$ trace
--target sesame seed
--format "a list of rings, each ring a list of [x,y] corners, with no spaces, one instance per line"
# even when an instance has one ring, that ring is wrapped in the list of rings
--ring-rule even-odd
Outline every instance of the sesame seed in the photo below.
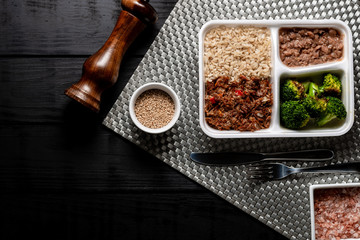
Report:
[[[175,105],[173,99],[165,92],[161,90],[155,89],[151,89],[153,90],[148,90],[144,92],[136,99],[135,103],[135,107],[134,109],[136,117],[139,122],[146,127],[154,129],[160,128],[166,126],[172,119],[174,115],[175,111]]]

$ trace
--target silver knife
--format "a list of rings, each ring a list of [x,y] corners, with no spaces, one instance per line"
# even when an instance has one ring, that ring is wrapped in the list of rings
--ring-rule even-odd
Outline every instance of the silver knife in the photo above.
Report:
[[[288,152],[270,153],[263,153],[241,152],[228,152],[206,153],[191,153],[190,158],[195,162],[206,165],[237,165],[248,164],[263,161],[327,161],[333,159],[334,155],[333,151],[326,149],[318,149],[314,150],[308,150]]]

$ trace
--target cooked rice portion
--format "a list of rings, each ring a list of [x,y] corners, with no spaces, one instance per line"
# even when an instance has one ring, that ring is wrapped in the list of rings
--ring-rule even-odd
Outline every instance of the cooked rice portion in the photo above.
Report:
[[[205,81],[211,81],[221,76],[231,76],[230,82],[239,79],[240,74],[250,77],[265,78],[269,78],[271,74],[271,40],[270,31],[268,28],[248,27],[229,27],[221,26],[210,30],[206,35],[204,41],[204,63]]]

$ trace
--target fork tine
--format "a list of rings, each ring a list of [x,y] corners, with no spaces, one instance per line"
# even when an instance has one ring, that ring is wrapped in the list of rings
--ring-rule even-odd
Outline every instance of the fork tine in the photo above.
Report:
[[[271,176],[272,175],[250,175],[249,174],[248,179],[255,180],[264,181],[272,179]]]
[[[253,166],[255,167],[248,167],[248,169],[255,170],[271,170],[274,168],[271,166],[255,166],[257,167]]]
[[[255,164],[249,165],[249,167],[247,168],[252,169],[269,169],[273,168],[273,164],[268,163],[266,164]]]
[[[247,174],[252,175],[261,175],[272,174],[274,171],[271,169],[257,169],[255,170],[250,170],[246,171]]]
[[[272,166],[277,164],[273,163],[270,163],[261,162],[257,163],[249,165],[249,166],[260,167],[272,167]]]
[[[273,175],[273,171],[271,170],[266,169],[264,170],[257,170],[247,171],[246,174],[250,176],[266,176]]]
[[[259,165],[257,166],[252,166],[248,167],[248,171],[253,172],[268,172],[273,170],[273,167],[269,165]]]
[[[273,173],[273,167],[274,165],[270,163],[259,163],[257,164],[253,164],[248,167],[248,171],[245,173],[248,175],[248,179],[255,180],[260,180],[264,181],[266,180],[270,180],[274,178]]]

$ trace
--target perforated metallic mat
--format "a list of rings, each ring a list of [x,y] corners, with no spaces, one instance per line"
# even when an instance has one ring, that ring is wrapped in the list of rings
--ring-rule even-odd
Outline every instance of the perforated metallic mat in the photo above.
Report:
[[[329,148],[335,150],[336,156],[333,162],[345,162],[360,161],[359,147],[360,141],[360,97],[359,93],[360,79],[359,53],[360,49],[360,2],[356,0],[321,0],[307,1],[285,0],[281,1],[257,0],[246,1],[230,0],[179,0],[157,37],[105,119],[103,124],[125,138],[129,140],[229,202],[287,237],[291,239],[311,239],[310,221],[309,186],[313,184],[359,182],[360,175],[322,174],[306,175],[301,174],[289,177],[284,180],[264,183],[257,183],[247,180],[244,166],[222,167],[199,166],[189,159],[190,152],[243,151],[269,152],[321,148]],[[355,89],[355,121],[351,130],[345,136],[320,138],[282,138],[260,139],[211,139],[204,134],[199,126],[198,113],[198,33],[203,24],[212,19],[328,19],[331,18],[339,19],[348,24],[353,33]],[[128,110],[129,99],[137,88],[147,82],[162,82],[174,89],[180,98],[182,104],[181,115],[175,127],[165,133],[157,135],[149,135],[138,129],[131,121]],[[292,165],[298,167],[316,165],[316,163]]]

